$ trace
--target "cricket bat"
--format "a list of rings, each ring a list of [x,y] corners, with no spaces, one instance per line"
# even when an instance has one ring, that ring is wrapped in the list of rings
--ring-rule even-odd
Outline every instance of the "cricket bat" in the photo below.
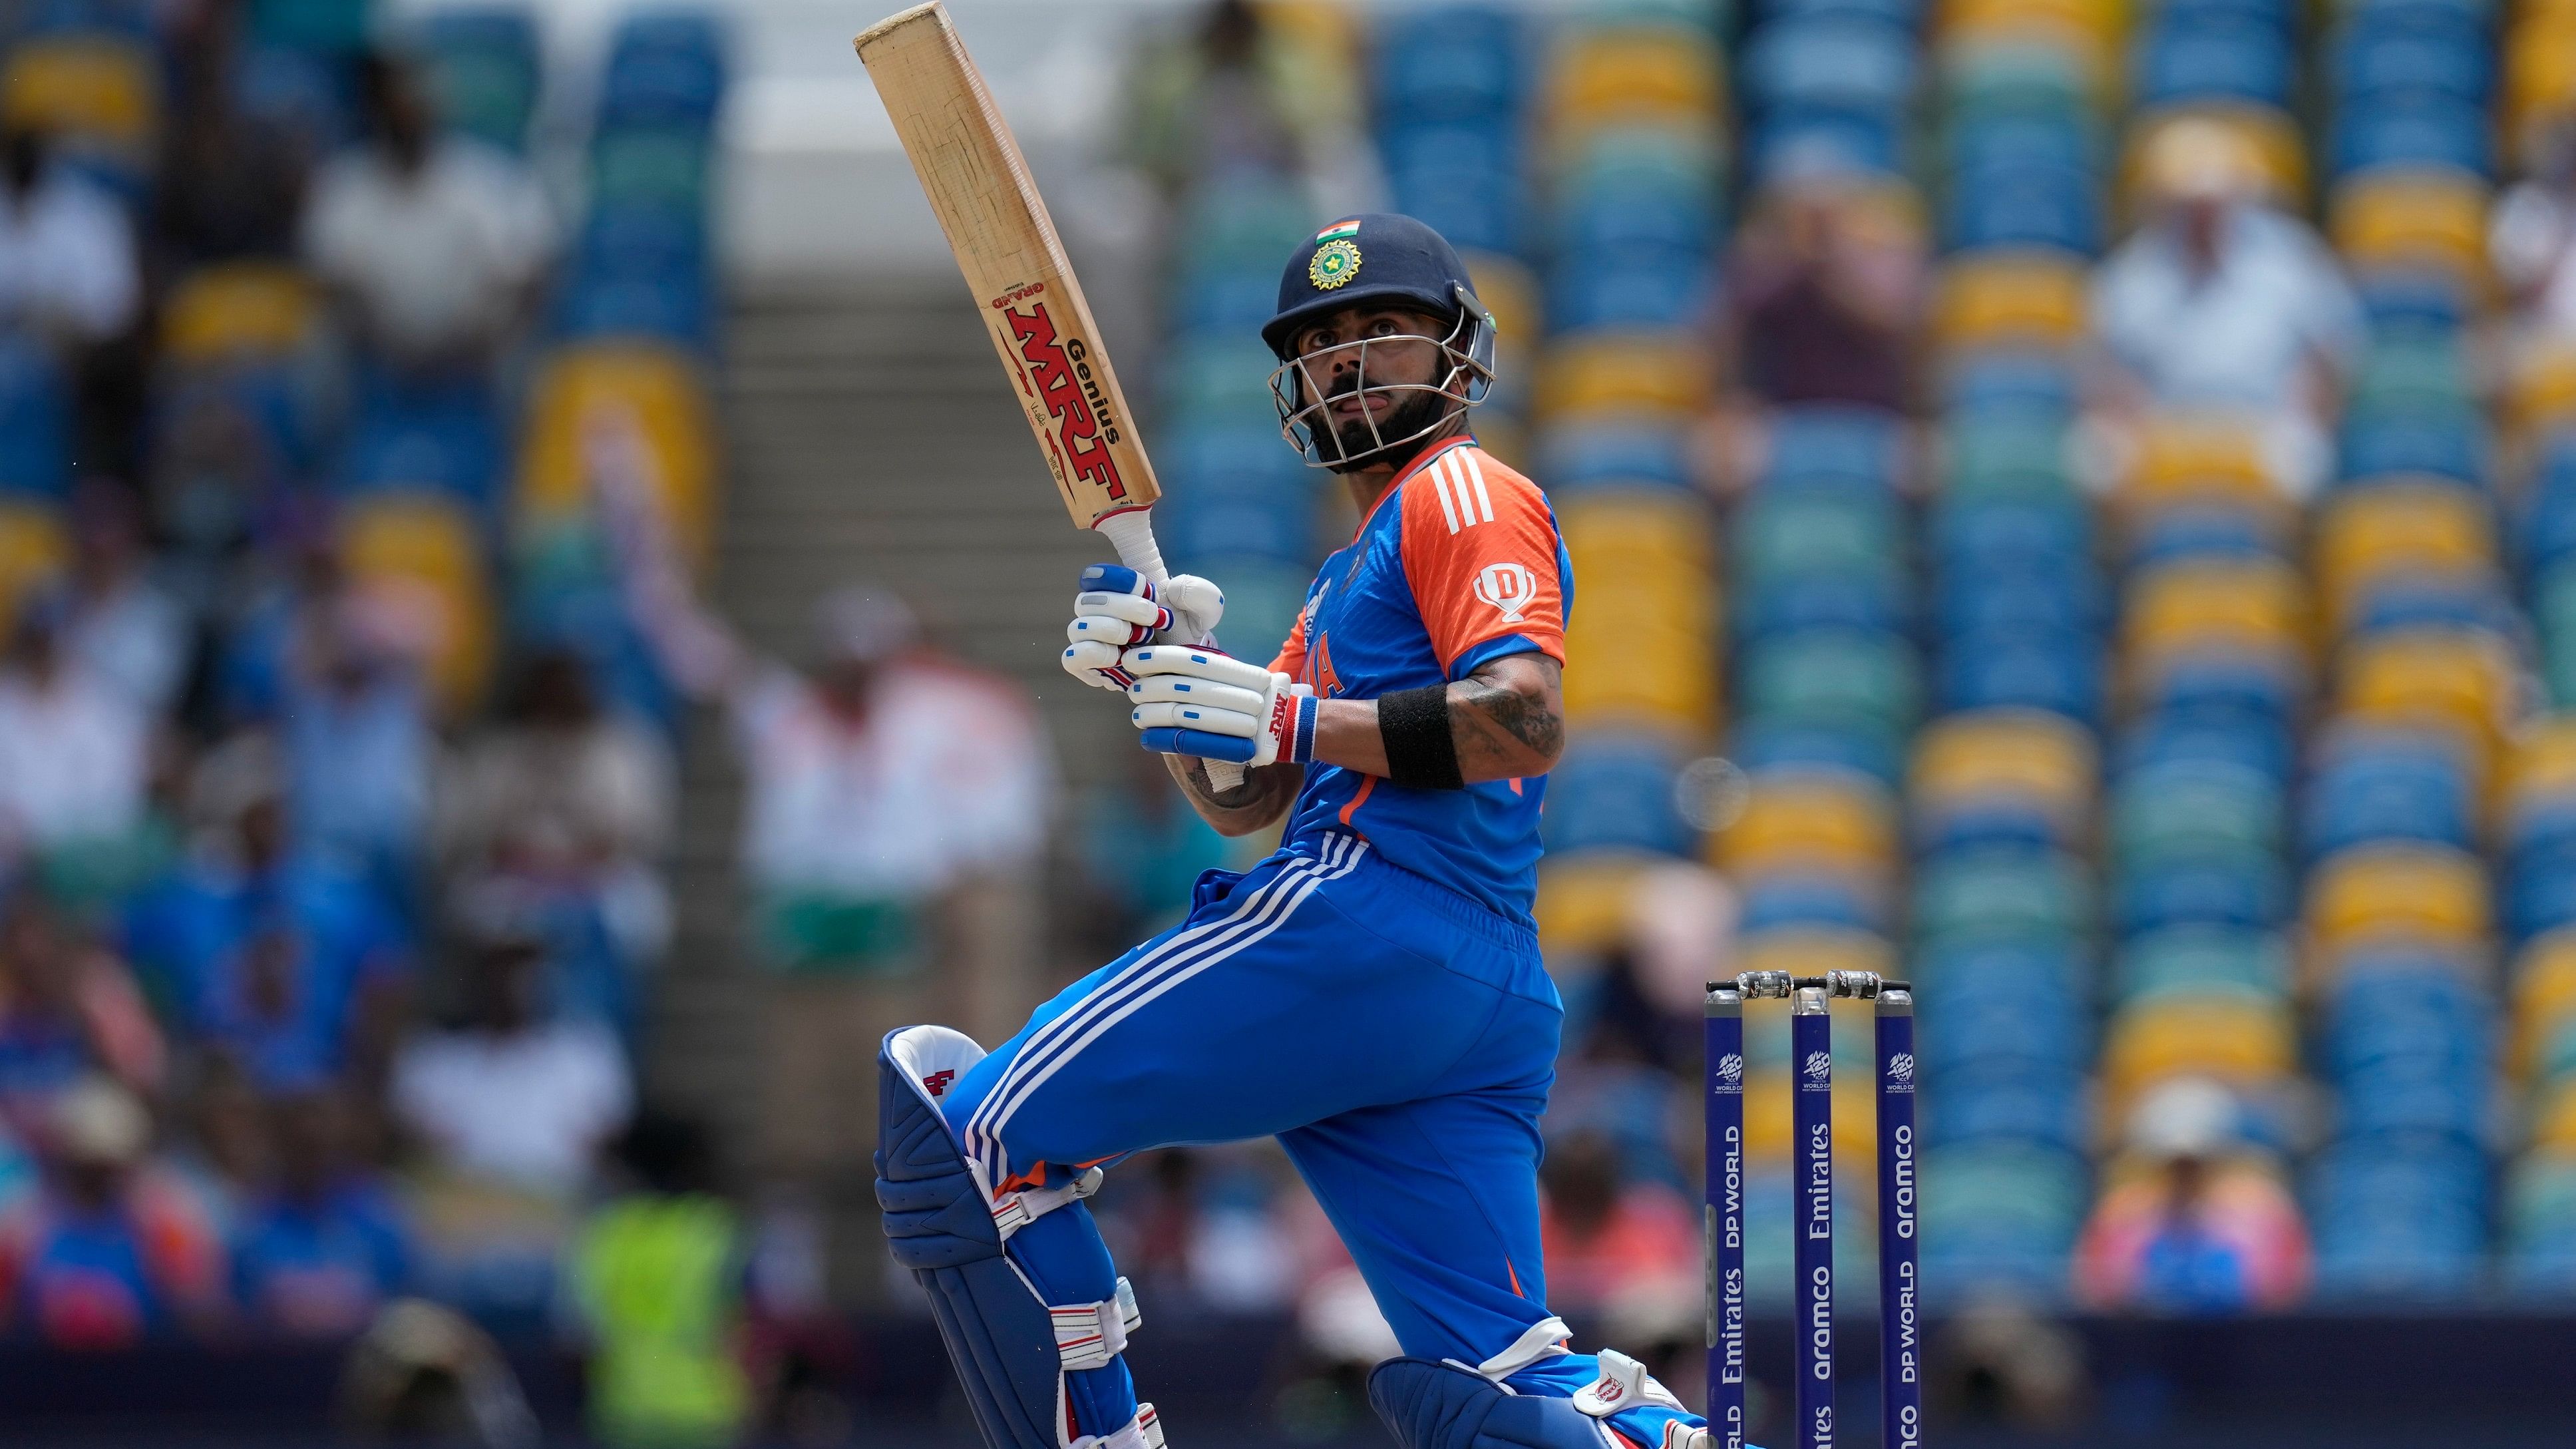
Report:
[[[1002,362],[1017,384],[1020,403],[1075,526],[1098,532],[1112,544],[1122,562],[1159,586],[1169,576],[1150,528],[1150,508],[1162,495],[1094,319],[1024,157],[942,4],[934,0],[894,15],[857,36],[854,42],[933,208]],[[1210,781],[1222,790],[1241,781],[1238,765],[1206,760]]]

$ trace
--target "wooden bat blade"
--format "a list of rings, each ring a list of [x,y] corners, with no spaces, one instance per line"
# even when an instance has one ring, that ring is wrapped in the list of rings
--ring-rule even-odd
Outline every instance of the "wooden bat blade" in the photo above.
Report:
[[[1094,321],[1024,157],[942,5],[933,2],[902,12],[858,35],[855,42],[956,258],[1075,524],[1085,527],[1153,504],[1161,493]]]

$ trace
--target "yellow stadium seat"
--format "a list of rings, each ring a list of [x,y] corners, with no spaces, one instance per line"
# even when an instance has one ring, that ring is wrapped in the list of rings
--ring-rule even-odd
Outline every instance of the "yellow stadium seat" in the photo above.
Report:
[[[2288,1003],[2243,997],[2178,996],[2157,998],[2120,1011],[2111,1022],[2100,1059],[2108,1121],[2120,1121],[2142,1088],[2169,1077],[2187,1074],[2241,1084],[2256,1084],[2287,1078],[2297,1069],[2297,1036]]]
[[[2498,637],[2483,631],[2446,628],[2408,628],[2354,640],[2345,647],[2337,665],[2336,702],[2348,713],[2384,719],[2418,721],[2457,732],[2481,762],[2481,777],[2511,725],[2519,688],[2519,674],[2511,651]]]
[[[1651,862],[1641,856],[1584,854],[1548,858],[1539,871],[1533,913],[1543,949],[1550,954],[1597,954],[1620,944],[1629,927],[1630,903],[1640,877]]]
[[[2401,937],[2471,947],[2484,942],[2490,927],[2488,880],[2478,858],[2452,848],[2422,843],[2386,843],[2351,847],[2329,856],[2310,873],[2305,913],[2312,944],[2323,959],[2339,959],[2354,945],[2376,937]]]
[[[2552,341],[2524,355],[2515,362],[2506,383],[2502,408],[2508,429],[2520,436],[2534,435],[2576,421],[2576,348],[2563,341]]]
[[[2231,135],[2269,199],[2293,206],[2303,205],[2308,193],[2309,177],[2305,141],[2294,119],[2276,108],[2260,104],[2197,101],[2161,108],[2132,122],[2124,151],[2116,194],[2122,214],[2135,216],[2143,202],[2142,190],[2147,184],[2145,163],[2160,137],[2179,124],[2215,124]]]
[[[1923,730],[1918,737],[1908,788],[1915,810],[1936,810],[1951,804],[1998,797],[2037,800],[2072,823],[2082,821],[2097,790],[2097,760],[2091,737],[2082,727],[2060,715],[2036,710],[2000,709],[1955,714]]]
[[[1632,723],[1647,726],[1676,739],[1698,742],[1712,737],[1720,724],[1716,642],[1709,633],[1680,625],[1621,618],[1599,608],[1577,608],[1565,636],[1569,666],[1564,675],[1562,698],[1568,724],[1584,728]]]
[[[1551,348],[1542,359],[1539,404],[1553,421],[1584,414],[1634,412],[1695,415],[1709,403],[1715,386],[1709,348],[1688,333],[1674,332],[1593,336]]]
[[[1893,870],[1899,847],[1897,806],[1882,786],[1850,773],[1787,771],[1756,777],[1741,815],[1712,839],[1712,863],[1732,873],[1747,874],[1806,866],[1864,874],[1885,874]]]
[[[2412,172],[2395,175],[2366,174],[2338,186],[2329,207],[2331,237],[2336,248],[2353,267],[2368,269],[2387,267],[2435,268],[2474,282],[2485,275],[2487,189],[2484,183],[2468,175],[2443,172]]]
[[[604,343],[563,348],[545,362],[532,386],[520,459],[516,509],[521,526],[539,530],[588,512],[591,504],[590,468],[598,430],[622,426],[636,428],[649,464],[651,494],[659,499],[679,545],[693,564],[702,567],[711,549],[717,484],[717,441],[711,401],[699,370],[683,353],[671,348],[641,343]]]
[[[2307,614],[2300,577],[2287,565],[2273,558],[2187,558],[2145,569],[2130,583],[2122,625],[2123,648],[2132,656],[2166,656],[2178,651],[2211,646],[2257,650],[2300,646],[2305,637]]]
[[[1760,1167],[1776,1167],[1789,1162],[1793,1121],[1791,1094],[1785,1064],[1749,1071],[1745,1094],[1745,1150],[1748,1161]],[[1838,1172],[1867,1172],[1876,1161],[1876,1086],[1866,1072],[1839,1071],[1833,1085],[1833,1136]],[[1849,1030],[1866,1033],[1868,1025],[1856,1022]]]
[[[2549,797],[2576,794],[2576,713],[2564,713],[2540,718],[2516,738],[2506,760],[2500,793],[2509,808],[2522,802],[2537,802]]]
[[[2133,514],[2155,513],[2172,507],[2224,505],[2272,517],[2286,507],[2258,430],[2236,418],[2175,412],[2152,417],[2137,431],[2135,456],[2119,483],[2116,503]]]
[[[162,329],[164,356],[183,364],[202,364],[230,358],[272,359],[293,353],[311,341],[319,316],[318,299],[309,277],[295,267],[256,260],[213,264],[190,273],[174,287],[164,307]]]
[[[1462,256],[1477,297],[1494,319],[1498,347],[1508,353],[1527,354],[1544,333],[1544,312],[1538,280],[1525,263],[1505,255],[1471,250]]]
[[[58,579],[69,562],[68,532],[58,507],[32,498],[0,498],[0,638],[14,627],[18,608],[30,591]]]
[[[2462,575],[2491,571],[2496,561],[2492,519],[2482,499],[2467,488],[2426,483],[2391,482],[2347,489],[2332,494],[2318,515],[2311,555],[2329,631],[2339,635],[2369,588],[2393,575]]]
[[[391,585],[415,591],[431,615],[434,630],[430,674],[434,695],[450,717],[468,711],[480,700],[490,677],[496,654],[495,615],[480,542],[473,522],[449,497],[422,494],[378,494],[356,498],[343,509],[338,528],[342,565],[358,587]]]
[[[1940,346],[1951,349],[2018,342],[2060,345],[2072,342],[2084,332],[2087,306],[2083,262],[2048,249],[1984,249],[1951,262],[1940,275],[1935,311],[1935,334]]]
[[[1945,39],[1961,33],[2013,35],[2057,29],[2114,43],[2125,37],[2129,0],[1948,0],[1939,7],[1935,22],[1938,34]]]
[[[1713,42],[1696,30],[1665,26],[1621,27],[1576,31],[1551,60],[1548,79],[1547,130],[1558,136],[1615,124],[1654,120],[1703,127],[1722,125],[1725,111],[1724,68]]]
[[[103,148],[139,162],[154,144],[160,121],[158,70],[148,49],[115,37],[90,34],[66,34],[35,37],[10,48],[0,72],[0,127],[32,126],[66,139],[74,148]]]
[[[2576,927],[2564,927],[2538,937],[2525,947],[2514,965],[2512,994],[2510,1066],[2517,1076],[2528,1080],[2536,1065],[2538,1050],[2563,1023],[2576,1019]]]
[[[2543,1092],[2534,1108],[2532,1145],[2535,1150],[2567,1151],[2576,1152],[2576,1076],[2570,1076],[2553,1084]]]
[[[2553,121],[2576,111],[2576,8],[2559,4],[2546,13],[2529,13],[2514,26],[2505,48],[2503,112],[2507,135],[2517,148],[2516,159],[2527,164],[2534,158],[2533,147]]]
[[[1686,495],[1638,494],[1606,494],[1568,498],[1557,510],[1559,525],[1582,587],[1637,567],[1676,569],[1705,579],[1714,576],[1714,521],[1703,504]]]

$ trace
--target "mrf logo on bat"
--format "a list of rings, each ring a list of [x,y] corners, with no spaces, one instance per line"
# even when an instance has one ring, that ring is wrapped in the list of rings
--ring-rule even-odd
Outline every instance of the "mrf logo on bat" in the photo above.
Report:
[[[1081,337],[1062,338],[1044,298],[1045,284],[1033,282],[993,299],[990,306],[1006,315],[1017,343],[1023,388],[1046,408],[1055,425],[1050,447],[1058,456],[1058,472],[1100,486],[1112,500],[1126,501],[1128,493],[1107,446],[1122,441],[1106,396],[1090,363],[1090,349]]]

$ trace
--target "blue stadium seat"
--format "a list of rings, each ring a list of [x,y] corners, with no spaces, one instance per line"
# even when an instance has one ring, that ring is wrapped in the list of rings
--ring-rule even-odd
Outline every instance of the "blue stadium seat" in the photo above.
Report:
[[[2532,481],[2529,501],[2518,529],[2512,531],[2519,546],[2522,566],[2535,579],[2555,564],[2576,553],[2576,433],[2558,435],[2549,442]]]
[[[1424,176],[1445,175],[1473,178],[1516,190],[1523,167],[1518,135],[1507,119],[1499,122],[1469,121],[1406,124],[1387,127],[1381,134],[1380,147],[1385,167],[1391,176]]]
[[[1678,428],[1641,422],[1618,422],[1551,429],[1541,440],[1535,477],[1549,492],[1605,486],[1686,489],[1692,486],[1687,440]]]
[[[2315,770],[2304,796],[2301,831],[2302,846],[2311,861],[2362,841],[2385,839],[2423,840],[2472,849],[2477,807],[2466,763],[2441,737],[2397,730],[2371,729],[2332,734],[2320,743]]]
[[[1825,873],[1762,874],[1738,882],[1742,895],[1738,931],[1748,935],[1771,929],[1843,928],[1882,933],[1887,927],[1887,903],[1853,879]]]
[[[1922,0],[1760,0],[1750,8],[1756,21],[1765,24],[1779,20],[1820,16],[1855,16],[1909,29],[1917,28],[1926,7]]]
[[[2485,177],[2493,174],[2493,132],[2484,107],[2449,96],[2420,93],[2377,97],[2367,104],[2345,106],[2337,115],[2330,134],[2331,174],[2338,178],[2380,166],[2449,167]]]
[[[1550,331],[1565,334],[1597,329],[1659,330],[1689,323],[1707,312],[1716,287],[1712,265],[1705,254],[1678,249],[1640,247],[1601,253],[1563,252],[1546,289]]]
[[[1649,737],[1590,733],[1573,741],[1550,778],[1547,807],[1542,824],[1545,847],[1551,855],[1589,849],[1613,849],[1675,854],[1689,853],[1695,836],[1680,815],[1674,786],[1680,762],[1668,743]]]
[[[1953,176],[1990,169],[2029,168],[2069,170],[2098,176],[2103,149],[2097,126],[2085,118],[2008,113],[1985,115],[1971,113],[1958,118],[1943,134],[1944,169]]]
[[[1504,9],[1486,6],[1452,5],[1389,18],[1376,33],[1377,92],[1381,113],[1395,120],[1448,120],[1495,117],[1512,112],[1523,90],[1518,18]]]
[[[2006,1063],[2047,1070],[2062,1077],[2075,1077],[2091,1065],[2095,1049],[2091,1002],[2037,965],[2015,971],[1987,970],[1968,976],[1946,976],[1929,989],[1939,992],[1942,1010],[1923,1014],[1917,1029],[1917,1055],[1923,1070],[1947,1089],[1954,1085],[1947,1074],[1957,1070],[1991,1070]]]
[[[1820,173],[1846,175],[1896,175],[1904,149],[1897,117],[1814,106],[1780,107],[1764,115],[1753,128],[1746,150],[1749,174],[1757,184],[1767,184],[1786,177]]]
[[[2007,1060],[1991,1067],[1963,1064],[1924,1084],[1921,1113],[1924,1141],[1933,1151],[1983,1143],[2017,1144],[2081,1154],[2088,1146],[2081,1077],[2071,1072]]]
[[[523,150],[542,82],[540,46],[533,15],[524,8],[478,6],[437,12],[419,22],[419,38],[438,97],[442,120],[486,143],[513,151]]]
[[[2477,305],[2457,276],[2437,270],[2389,270],[2364,273],[2354,279],[2374,338],[2385,340],[2410,336],[2455,337],[2475,314]]]
[[[348,490],[431,490],[445,493],[469,504],[488,509],[494,502],[503,470],[505,427],[499,407],[488,391],[471,384],[436,389],[377,384],[366,387],[341,470],[341,484]]]
[[[1271,272],[1225,267],[1202,267],[1185,274],[1174,290],[1167,322],[1174,332],[1238,336],[1257,332],[1276,311],[1277,279]]]
[[[1943,559],[1934,605],[1936,627],[1943,636],[1953,638],[2027,630],[2081,636],[2098,630],[2105,609],[2105,588],[2088,556],[2067,554],[2056,560],[1994,558]]]
[[[1769,462],[1759,485],[1764,488],[1820,483],[1892,488],[1898,475],[1903,451],[1903,424],[1895,415],[1864,407],[1832,405],[1810,405],[1785,408],[1776,415],[1771,429]]]
[[[2281,109],[2289,104],[2296,63],[2287,39],[2276,29],[2256,22],[2209,17],[2183,27],[2169,21],[2155,26],[2133,49],[2133,92],[2142,106],[2214,100],[2251,102]]]
[[[1264,497],[1246,493],[1212,495],[1178,492],[1157,508],[1159,533],[1174,557],[1253,556],[1294,566],[1310,564],[1317,554],[1314,512],[1306,492],[1281,490]]]
[[[718,20],[709,13],[671,9],[640,14],[620,22],[611,44],[610,57],[601,84],[600,120],[605,126],[636,122],[667,122],[711,126],[726,85],[725,61]]]
[[[2091,514],[2074,499],[2011,499],[1947,498],[1933,505],[1926,530],[1928,550],[1935,568],[1944,573],[2020,567],[2066,570],[2070,582],[2079,575],[2096,580],[2092,587],[2099,588],[2097,571],[2092,568]]]
[[[2363,14],[2350,20],[2328,50],[2327,69],[2333,91],[2347,104],[2369,103],[2392,96],[2432,93],[2482,105],[2488,100],[2494,77],[2491,39],[2480,25],[2457,12],[2398,13]]]
[[[0,335],[0,493],[32,494],[50,497],[63,495],[70,486],[69,442],[67,434],[70,401],[61,370],[43,345],[31,337]]]
[[[619,337],[638,337],[662,340],[700,349],[712,347],[716,310],[713,289],[703,274],[683,273],[664,277],[585,273],[574,276],[558,300],[556,323],[561,337],[585,340]]]
[[[2474,484],[2484,482],[2490,474],[2490,450],[2486,421],[2468,404],[2457,410],[2422,408],[2375,410],[2346,417],[2341,432],[2341,478],[2347,481],[2368,479],[2391,473],[2424,473]]]
[[[2476,1145],[2440,1133],[2383,1133],[2344,1137],[2320,1155],[2305,1184],[2308,1216],[2316,1235],[2317,1291],[2325,1299],[2418,1299],[2458,1297],[2474,1288],[2485,1269],[2487,1163]]]
[[[2519,615],[2512,601],[2505,596],[2497,579],[2487,578],[2424,577],[2400,575],[2383,579],[2361,594],[2345,631],[2346,641],[2388,631],[2425,628],[2486,632],[2509,638],[2519,632]]]
[[[2091,726],[2099,720],[2103,701],[2103,658],[2098,639],[2074,629],[2051,631],[2015,627],[1952,636],[1943,641],[1937,687],[1940,706],[1949,710],[2018,707],[2049,711]]]
[[[1739,636],[1747,640],[1808,628],[1844,628],[1876,632],[1902,633],[1911,626],[1908,592],[1893,571],[1809,573],[1754,581],[1741,588],[1735,603],[1733,625]]]
[[[2285,546],[2276,524],[2251,510],[2223,507],[2177,507],[2143,521],[2128,540],[2127,561],[2135,569],[2185,556],[2204,555],[2245,557],[2282,555]]]
[[[2046,423],[2062,423],[2073,415],[2079,400],[2073,359],[2059,352],[1995,349],[1965,353],[1952,359],[1941,381],[1941,405],[1946,414],[2003,418],[2029,416]]]
[[[2114,1000],[2123,1002],[2146,993],[2174,992],[2189,994],[2211,992],[2289,997],[2293,966],[2286,946],[2277,935],[2263,931],[2210,925],[2182,925],[2132,937],[2121,947],[2113,967]]]
[[[1426,169],[1389,173],[1389,187],[1398,210],[1431,226],[1461,251],[1516,255],[1526,251],[1524,232],[1530,213],[1518,176]]]
[[[2208,925],[2268,930],[2285,920],[2291,895],[2281,861],[2270,853],[2244,853],[2233,856],[2213,855],[2205,859],[2170,861],[2124,875],[2114,884],[2113,913],[2117,930],[2123,939],[2182,925]]]
[[[1806,721],[1756,718],[1741,722],[1728,747],[1729,759],[1752,776],[1783,768],[1843,769],[1872,778],[1894,790],[1902,781],[1902,755],[1899,741],[1888,731],[1846,727],[1837,728]]]
[[[1555,205],[1554,245],[1558,254],[1613,255],[1633,249],[1707,254],[1715,244],[1720,217],[1713,177],[1694,178],[1638,167],[1622,167],[1582,174],[1564,183]]]
[[[1235,496],[1264,498],[1290,494],[1298,497],[1300,508],[1310,508],[1316,471],[1308,469],[1272,426],[1246,425],[1229,420],[1176,417],[1154,435],[1154,456],[1168,493],[1194,497]]]
[[[2063,819],[2026,796],[2013,795],[1964,800],[1935,809],[1918,805],[1909,815],[1910,837],[1917,851],[1924,854],[1991,848],[2040,850],[2077,847],[2084,842],[2069,838]]]
[[[1916,82],[1915,40],[1906,27],[1845,13],[1785,19],[1759,28],[1743,49],[1739,69],[1747,97],[1757,111],[1794,107],[1838,110],[1853,114],[1898,116],[1912,96]]]
[[[1943,213],[1942,234],[1948,246],[1955,250],[2002,246],[2049,247],[2088,256],[2099,250],[2103,239],[2099,182],[2089,172],[2073,167],[2054,168],[2025,165],[1996,165],[1954,172]]]
[[[2152,10],[2153,24],[2164,30],[2182,30],[2204,25],[2251,25],[2287,40],[2298,18],[2298,6],[2290,0],[2165,0]]]
[[[2123,736],[2115,753],[2115,773],[2122,774],[2172,761],[2195,760],[2236,763],[2287,784],[2294,756],[2294,746],[2287,721],[2275,716],[2213,708],[2188,710],[2165,708],[2143,718]]]

